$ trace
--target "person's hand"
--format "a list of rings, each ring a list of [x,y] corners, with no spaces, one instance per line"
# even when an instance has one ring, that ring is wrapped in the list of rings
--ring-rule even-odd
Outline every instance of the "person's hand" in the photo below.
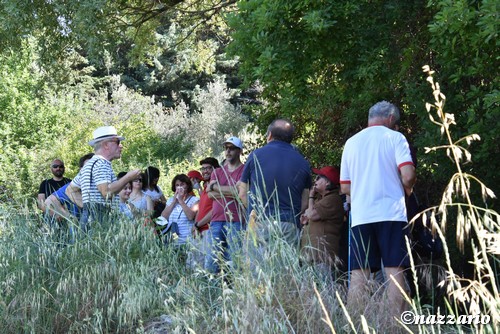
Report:
[[[300,218],[300,222],[302,226],[303,224],[303,226],[308,224],[309,220],[307,216],[304,214],[302,214]]]
[[[183,202],[183,200],[185,193],[185,189],[182,187],[177,187],[176,190],[175,195],[175,199],[180,202]]]
[[[208,191],[212,191],[211,188],[212,190],[211,186],[212,188],[212,184],[216,184],[217,181],[213,180],[211,181],[210,181],[206,188],[208,193]]]
[[[192,230],[191,230],[193,238],[197,238],[198,235],[201,234],[196,226],[193,225]]]
[[[135,169],[130,171],[124,176],[128,178],[128,180],[133,181],[140,178],[141,174],[141,170],[139,169]]]

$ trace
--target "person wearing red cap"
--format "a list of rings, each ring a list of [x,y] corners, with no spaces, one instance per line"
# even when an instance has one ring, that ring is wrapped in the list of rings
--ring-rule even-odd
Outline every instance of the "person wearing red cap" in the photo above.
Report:
[[[326,166],[320,169],[313,168],[312,170],[317,176],[313,186],[309,193],[309,205],[301,217],[301,222],[304,227],[301,239],[301,248],[307,260],[317,264],[324,264],[328,266],[328,270],[333,269],[338,252],[344,216],[342,200],[339,193],[339,170],[331,166]]]
[[[195,195],[194,192],[195,189],[198,193],[198,196],[201,196],[201,192],[202,192],[200,184],[203,180],[203,176],[202,175],[199,171],[193,170],[192,170],[188,172],[187,175],[190,179],[193,185],[193,195]]]

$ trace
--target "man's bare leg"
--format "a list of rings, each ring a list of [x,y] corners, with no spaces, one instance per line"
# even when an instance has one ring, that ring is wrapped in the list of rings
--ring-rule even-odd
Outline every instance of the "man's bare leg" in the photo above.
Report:
[[[348,294],[347,299],[347,303],[348,309],[351,314],[351,316],[356,315],[356,319],[361,314],[366,306],[366,302],[370,297],[367,291],[367,283],[369,276],[370,271],[367,269],[356,269],[351,271],[351,276],[349,284]]]
[[[393,305],[393,315],[399,318],[402,312],[405,311],[407,304],[405,299],[406,297],[406,291],[407,287],[405,281],[404,269],[400,267],[384,267],[385,273],[388,280],[387,295],[389,305]]]

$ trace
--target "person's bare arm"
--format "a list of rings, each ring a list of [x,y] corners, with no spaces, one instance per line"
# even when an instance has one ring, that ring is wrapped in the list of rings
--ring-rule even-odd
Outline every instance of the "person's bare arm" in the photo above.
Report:
[[[310,190],[311,189],[307,188],[303,190],[301,198],[301,212],[303,212],[308,208],[309,202],[309,198]]]
[[[238,191],[236,186],[228,186],[220,185],[215,181],[211,181],[207,188],[207,193],[210,198],[217,199],[223,198],[225,197],[238,198]]]
[[[66,210],[65,206],[61,204],[58,198],[54,195],[51,195],[46,199],[44,204],[50,215],[57,218],[58,216],[60,217],[64,217],[69,219],[71,218],[71,214]]]
[[[81,189],[72,183],[70,183],[70,185],[66,188],[65,193],[68,198],[80,208],[84,207],[83,206],[83,202],[82,198]]]
[[[189,207],[182,197],[179,197],[178,199],[178,203],[179,203],[188,220],[194,220],[195,217],[197,212],[198,212],[198,207],[199,209],[198,203],[195,204],[191,207]]]
[[[45,211],[46,207],[45,205],[46,197],[44,193],[39,193],[37,197],[37,205],[40,210]]]
[[[209,211],[203,218],[196,223],[196,225],[198,228],[203,226],[209,223],[210,223],[212,216],[212,210]],[[198,211],[197,215],[198,215],[199,211]],[[199,217],[195,218],[197,219]]]
[[[249,188],[248,183],[240,181],[239,181],[237,185],[238,189],[238,195],[241,201],[245,208],[248,207],[248,200],[247,196]]]
[[[153,201],[150,196],[146,195],[143,196],[146,196],[146,208],[148,212],[153,212],[154,208],[154,204]]]
[[[141,172],[138,168],[134,170],[130,171],[120,179],[110,183],[105,183],[97,185],[97,187],[102,196],[107,199],[111,198],[120,192],[124,188],[126,184],[131,182],[139,177]]]
[[[416,174],[414,165],[410,164],[407,164],[401,167],[400,166],[401,181],[405,190],[406,195],[410,195],[412,193],[414,184],[415,184],[416,180]]]
[[[340,187],[341,189],[341,193],[343,194],[350,195],[351,188],[351,184],[349,183],[341,183]]]

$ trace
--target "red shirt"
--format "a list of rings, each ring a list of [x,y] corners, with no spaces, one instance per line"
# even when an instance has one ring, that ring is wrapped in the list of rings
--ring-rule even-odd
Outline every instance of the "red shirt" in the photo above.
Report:
[[[226,222],[244,222],[244,216],[245,212],[244,208],[239,206],[238,199],[239,198],[225,197],[213,201],[211,222],[219,221]],[[244,168],[244,163],[233,171],[229,171],[226,165],[215,170],[211,176],[211,181],[214,180],[218,181],[218,184],[222,186],[235,186],[240,179]]]
[[[196,222],[197,223],[202,219],[212,210],[213,200],[214,199],[209,198],[209,197],[206,191],[206,188],[208,184],[209,183],[205,182],[203,190],[200,195],[200,199],[198,205],[199,209]],[[201,232],[209,229],[209,224],[205,224],[199,228],[200,233]]]

